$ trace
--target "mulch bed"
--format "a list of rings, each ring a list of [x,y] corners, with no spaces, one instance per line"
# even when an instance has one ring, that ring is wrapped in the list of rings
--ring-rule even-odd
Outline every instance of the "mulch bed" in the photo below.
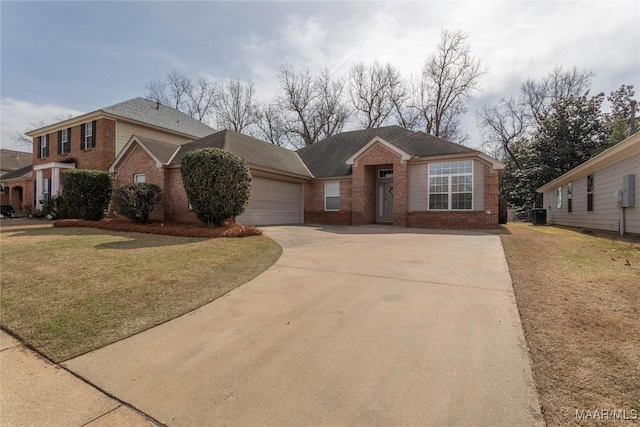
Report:
[[[243,237],[257,235],[261,235],[262,231],[255,227],[250,225],[243,225],[232,223],[226,223],[219,227],[209,227],[203,224],[171,223],[162,223],[158,221],[154,221],[144,224],[125,219],[115,218],[110,218],[97,221],[91,221],[76,219],[57,220],[53,225],[55,227],[87,227],[113,231],[134,232],[175,236],[204,238],[237,237]]]

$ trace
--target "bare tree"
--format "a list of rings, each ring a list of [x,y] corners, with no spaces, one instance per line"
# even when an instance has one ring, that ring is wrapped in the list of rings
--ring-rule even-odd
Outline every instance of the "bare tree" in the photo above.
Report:
[[[444,29],[441,34],[441,40],[436,53],[432,54],[425,62],[415,93],[415,107],[419,112],[424,123],[426,132],[443,138],[452,139],[460,136],[459,116],[466,112],[467,105],[479,89],[479,77],[486,73],[480,69],[480,61],[474,57],[466,43],[468,36],[460,31],[451,31]]]
[[[350,90],[349,90],[353,107],[357,112],[357,117],[361,126],[367,128],[373,128],[381,126],[391,117],[392,113],[402,111],[402,107],[409,96],[408,91],[397,69],[389,63],[382,65],[376,61],[367,65],[363,62],[353,65],[349,72]]]
[[[342,131],[350,115],[349,107],[343,102],[343,94],[345,83],[343,78],[333,79],[328,69],[324,68],[321,72],[320,76],[315,80],[315,90],[317,94],[316,103],[316,110],[320,127],[319,138],[323,139]]]
[[[206,121],[207,117],[212,113],[216,94],[215,85],[202,77],[195,82],[180,73],[174,71],[166,75],[165,80],[146,83],[145,87],[147,91],[145,97],[148,99],[176,109],[181,111],[200,121]]]
[[[259,121],[258,104],[255,100],[255,89],[253,83],[250,81],[246,83],[238,80],[228,80],[230,81],[220,83],[217,88],[217,95],[215,98],[214,106],[217,119],[218,128],[231,129],[238,132],[242,132],[251,125]]]
[[[286,144],[286,133],[284,124],[281,119],[282,115],[278,105],[274,104],[270,104],[264,106],[259,109],[258,118],[256,125],[259,131],[252,135],[253,136],[261,138],[275,145],[281,146]]]
[[[538,126],[542,124],[542,119],[552,111],[555,104],[560,100],[571,97],[579,97],[587,94],[593,78],[596,75],[590,71],[580,71],[575,67],[568,71],[563,71],[563,66],[557,66],[540,81],[536,81],[529,79],[521,86],[521,96],[524,102],[527,106],[527,114],[533,125]]]
[[[280,133],[286,136],[289,143],[294,146],[309,145],[341,131],[348,117],[348,110],[342,100],[344,82],[340,80],[333,80],[328,71],[324,70],[318,78],[314,79],[308,70],[294,70],[291,66],[286,65],[281,67],[278,77],[280,87],[274,103],[277,107],[270,111],[278,114],[277,120],[272,122],[281,126]]]
[[[521,102],[512,97],[507,99],[502,99],[497,106],[485,105],[478,113],[478,118],[483,128],[483,146],[487,149],[495,156],[499,158],[506,154],[520,168],[520,164],[515,154],[515,146],[519,143],[527,136],[526,115],[526,106]]]

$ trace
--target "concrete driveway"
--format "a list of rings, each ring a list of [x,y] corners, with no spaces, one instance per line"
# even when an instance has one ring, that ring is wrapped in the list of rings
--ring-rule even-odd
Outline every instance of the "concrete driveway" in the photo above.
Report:
[[[516,426],[543,425],[531,370],[500,238],[494,235],[469,232],[439,232],[380,226],[357,227],[267,227],[266,234],[282,244],[285,253],[273,267],[254,280],[194,312],[130,338],[64,363],[67,368],[163,424],[172,426],[237,425],[351,425]]]

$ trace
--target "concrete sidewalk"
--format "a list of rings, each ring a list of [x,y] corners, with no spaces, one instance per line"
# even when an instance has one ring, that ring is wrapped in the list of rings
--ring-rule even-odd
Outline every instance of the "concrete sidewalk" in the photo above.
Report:
[[[157,425],[144,416],[111,398],[65,370],[41,357],[0,329],[0,426],[89,426],[93,427],[110,426],[150,427]]]
[[[219,425],[248,425],[477,426],[543,426],[528,356],[502,246],[497,236],[470,232],[440,232],[373,226],[369,227],[268,227],[265,233],[283,245],[284,254],[276,264],[254,280],[194,312],[114,344],[64,363],[67,368],[168,426]]]

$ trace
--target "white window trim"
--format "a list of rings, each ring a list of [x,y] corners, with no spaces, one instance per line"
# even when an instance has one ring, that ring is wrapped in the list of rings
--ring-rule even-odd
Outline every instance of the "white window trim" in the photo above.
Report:
[[[67,129],[63,129],[61,132],[61,154],[66,154],[70,152],[70,145],[68,127]]]
[[[134,175],[134,183],[145,183],[146,181],[146,177],[145,173],[137,173],[135,174]],[[141,177],[142,179],[142,181],[137,180]]]
[[[474,211],[474,198],[475,189],[474,185],[475,167],[475,161],[471,160],[449,160],[451,161],[434,162],[427,165],[428,174],[427,179],[427,210],[434,211]],[[468,176],[471,175],[471,205],[470,209],[452,209],[452,195],[454,194],[452,191],[452,177],[457,176]],[[430,195],[432,194],[430,191],[430,177],[448,177],[448,187],[447,192],[448,198],[447,209],[430,209]],[[454,163],[457,162],[471,162],[471,172],[460,173],[438,174],[431,175],[430,166],[441,163]],[[432,193],[435,194],[445,194],[443,193]],[[455,193],[458,194],[467,194],[465,193]]]
[[[48,134],[46,134],[41,137],[40,152],[40,158],[47,158],[46,152],[48,147],[49,137],[48,139]]]
[[[87,122],[89,123],[85,123],[84,142],[84,148],[86,149],[95,148],[94,144],[92,144],[93,130],[93,126],[92,122]]]
[[[338,199],[338,206],[340,206],[340,181],[325,181],[324,186],[324,210],[327,211],[339,211],[340,209],[341,208],[335,209],[328,209],[327,206],[327,198],[332,197],[337,197]],[[337,184],[337,194],[329,194],[328,191],[327,186],[331,184]]]
[[[556,190],[556,207],[557,209],[561,209],[562,207],[562,186],[558,186]]]

